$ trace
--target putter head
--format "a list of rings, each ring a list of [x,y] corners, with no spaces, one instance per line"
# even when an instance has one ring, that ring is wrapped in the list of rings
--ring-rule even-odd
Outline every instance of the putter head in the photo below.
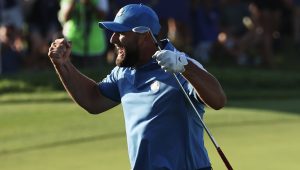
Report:
[[[137,26],[139,27],[135,27],[131,30],[134,32],[142,34],[145,33],[150,32],[150,28],[149,28],[145,26]]]

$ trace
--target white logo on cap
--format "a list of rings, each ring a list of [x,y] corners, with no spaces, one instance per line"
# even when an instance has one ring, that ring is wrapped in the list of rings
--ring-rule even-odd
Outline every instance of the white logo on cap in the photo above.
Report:
[[[158,91],[160,87],[160,85],[159,81],[154,81],[151,85],[150,87],[152,92],[154,92],[154,93]]]
[[[120,17],[119,16],[123,15],[124,12],[124,8],[121,8],[116,15],[116,16]]]

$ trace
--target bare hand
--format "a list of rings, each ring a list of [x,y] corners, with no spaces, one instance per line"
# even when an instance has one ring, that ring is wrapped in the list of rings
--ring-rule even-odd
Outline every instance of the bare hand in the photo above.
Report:
[[[49,49],[48,55],[51,60],[53,64],[57,65],[58,64],[60,65],[70,61],[71,48],[71,44],[66,39],[62,38],[60,39],[56,39],[51,45]]]

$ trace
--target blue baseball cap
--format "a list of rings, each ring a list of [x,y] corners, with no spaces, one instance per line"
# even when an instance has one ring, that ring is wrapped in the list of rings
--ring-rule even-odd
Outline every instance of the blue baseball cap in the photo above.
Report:
[[[116,15],[114,19],[114,21],[107,21],[99,22],[99,26],[102,28],[107,29],[114,32],[125,32],[130,31],[134,28],[140,26],[144,26],[150,28],[150,29],[154,35],[158,35],[160,28],[159,19],[156,13],[149,7],[145,5],[141,4],[130,4],[121,8]]]

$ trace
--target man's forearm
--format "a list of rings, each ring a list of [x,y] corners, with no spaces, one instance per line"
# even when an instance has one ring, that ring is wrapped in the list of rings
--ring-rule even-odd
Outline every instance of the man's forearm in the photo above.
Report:
[[[221,109],[219,108],[225,107],[224,106],[226,102],[226,96],[222,88],[217,79],[205,70],[190,60],[188,64],[185,68],[185,70],[182,74],[193,86],[196,90],[201,100],[207,105],[214,109]]]
[[[55,68],[56,71],[60,79],[66,90],[72,98],[73,100],[90,113],[95,114],[103,112],[117,105],[118,103],[111,100],[103,96],[100,91],[96,82],[84,75],[79,72],[73,65],[70,60],[71,50],[71,43],[66,40],[67,39],[56,39],[51,45],[48,52],[48,55]]]
[[[59,77],[64,87],[74,101],[87,110],[91,107],[90,104],[92,103],[92,99],[98,91],[96,82],[82,74],[75,68],[71,62],[66,62],[66,63],[59,65],[54,65],[54,66]]]

